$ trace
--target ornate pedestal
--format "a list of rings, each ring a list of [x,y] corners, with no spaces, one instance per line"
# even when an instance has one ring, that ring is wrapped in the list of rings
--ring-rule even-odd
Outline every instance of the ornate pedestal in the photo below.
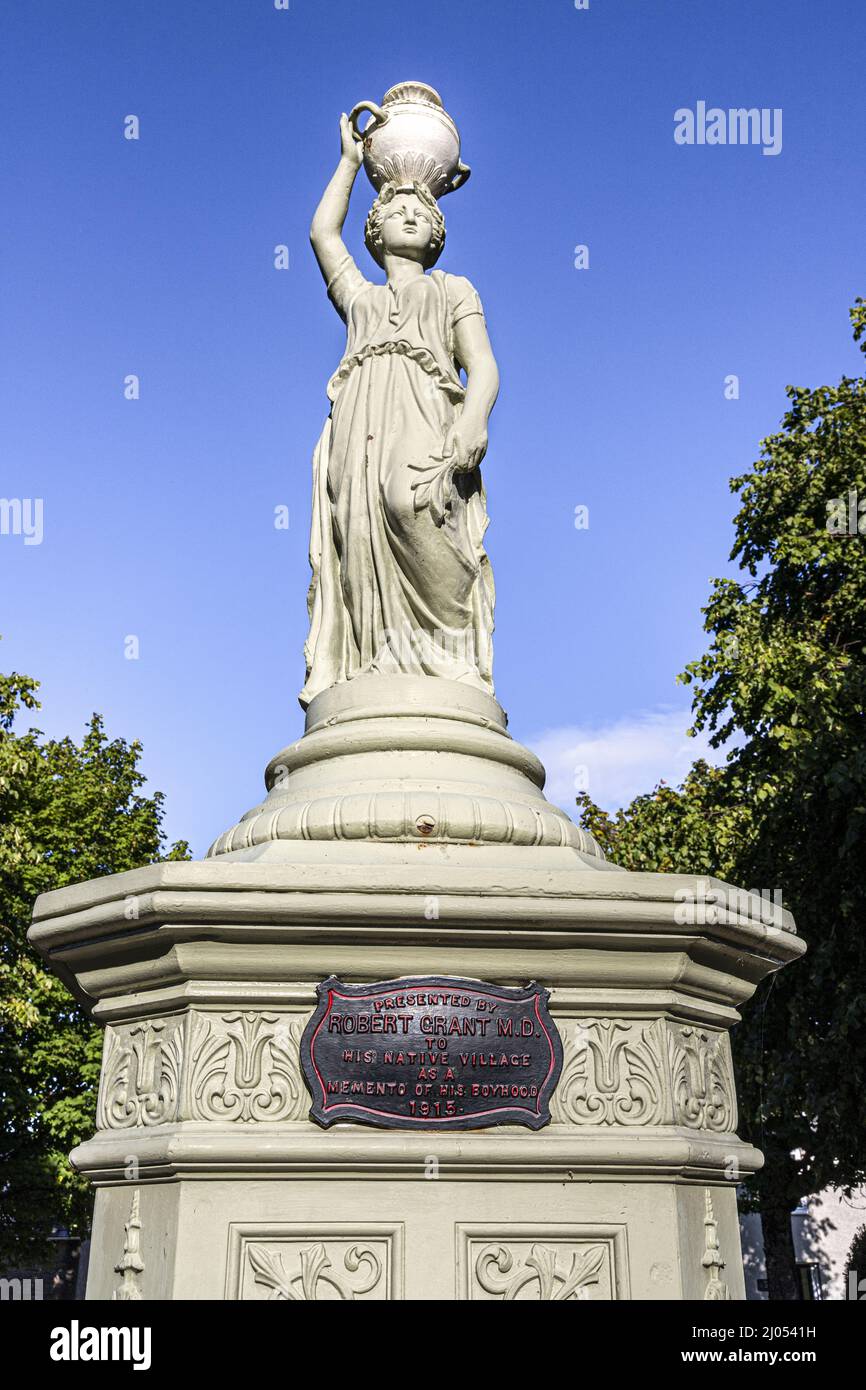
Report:
[[[760,1154],[738,1139],[728,1030],[761,977],[803,953],[789,914],[715,883],[685,876],[628,874],[605,864],[593,842],[542,798],[540,764],[509,738],[496,701],[463,685],[405,677],[354,681],[318,697],[308,711],[306,736],[270,764],[268,800],[218,841],[206,861],[158,865],[48,894],[37,902],[31,939],[107,1028],[96,1134],[72,1155],[97,1188],[88,1297],[236,1299],[670,1299],[743,1296],[735,1184],[760,1163]],[[536,1132],[517,1126],[447,1132],[382,1130],[344,1123],[324,1131],[307,1118],[310,1100],[299,1065],[299,1038],[316,1002],[315,985],[330,975],[357,982],[423,975],[471,977],[502,985],[545,984],[565,1058],[549,1126]]]

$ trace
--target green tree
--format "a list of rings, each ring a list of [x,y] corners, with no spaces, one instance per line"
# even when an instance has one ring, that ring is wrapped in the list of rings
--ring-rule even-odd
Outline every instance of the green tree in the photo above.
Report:
[[[830,1184],[847,1190],[866,1181],[866,944],[866,451],[866,378],[845,376],[836,387],[788,388],[789,406],[779,431],[765,440],[754,468],[730,483],[740,502],[732,554],[744,577],[715,579],[704,617],[710,648],[679,678],[693,687],[694,729],[709,731],[713,747],[730,749],[720,770],[698,761],[680,790],[662,786],[610,817],[582,797],[584,822],[624,867],[713,873],[747,888],[780,890],[810,948],[806,959],[764,982],[733,1036],[745,1136],[764,1150],[767,1164],[754,1182],[763,1221],[771,1297],[799,1297],[788,1216],[799,1199]],[[851,313],[855,339],[866,352],[866,304],[858,299]]]
[[[846,1287],[846,1297],[849,1297],[848,1288],[852,1274],[856,1285],[866,1277],[866,1225],[861,1225],[855,1233],[847,1256],[845,1273]]]
[[[81,880],[122,871],[167,858],[189,858],[186,843],[176,844],[163,856],[163,794],[141,795],[144,777],[139,769],[140,743],[107,738],[101,718],[94,714],[79,746],[70,739],[48,740],[36,728],[17,734],[12,727],[19,712],[38,710],[37,681],[15,673],[0,676],[0,1169],[0,1267],[42,1256],[51,1227],[58,1223],[79,1234],[87,1232],[90,1206],[86,1185],[68,1164],[67,1153],[93,1130],[102,1034],[56,977],[45,970],[25,939],[33,903],[39,893]]]

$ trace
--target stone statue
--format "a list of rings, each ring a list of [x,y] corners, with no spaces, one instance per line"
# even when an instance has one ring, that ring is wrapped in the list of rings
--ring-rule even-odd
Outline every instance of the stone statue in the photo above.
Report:
[[[407,82],[390,91],[356,140],[352,113],[341,122],[342,156],[313,222],[313,241],[333,302],[348,323],[348,348],[330,387],[332,410],[316,451],[306,730],[269,761],[266,798],[217,839],[203,862],[161,862],[40,895],[29,940],[106,1031],[95,1133],[73,1151],[72,1163],[97,1189],[87,1299],[455,1301],[737,1300],[744,1296],[735,1187],[761,1166],[761,1154],[738,1138],[729,1030],[759,981],[805,951],[787,910],[705,876],[629,872],[607,862],[591,835],[543,797],[544,767],[508,733],[505,712],[490,691],[491,576],[482,545],[486,516],[479,474],[498,378],[477,296],[467,281],[432,270],[445,234],[436,200],[466,181],[454,128],[431,89]],[[362,160],[377,191],[366,240],[388,283],[367,282],[340,241],[349,195]],[[321,1061],[333,996],[371,1011],[343,1016]],[[520,1124],[489,1130],[516,1102]],[[389,1114],[364,1102],[382,1094],[397,1097]],[[511,1014],[501,1002],[518,994],[531,1013]],[[559,1040],[538,1011],[546,993]],[[429,1153],[442,1169],[431,1195]],[[552,1090],[551,1125],[539,1107]],[[320,1094],[341,1108],[328,1117]]]
[[[445,246],[445,223],[433,191],[450,192],[469,176],[463,164],[452,175],[437,162],[436,141],[457,134],[432,87],[406,82],[385,95],[383,109],[361,102],[375,116],[363,132],[354,124],[360,107],[340,119],[341,156],[312,220],[311,241],[333,305],[347,325],[346,351],[327,388],[332,407],[314,453],[307,679],[299,700],[303,707],[331,686],[365,674],[432,675],[470,684],[492,694],[493,577],[482,540],[489,520],[479,466],[487,449],[488,421],[500,383],[479,296],[467,278],[432,269]],[[370,177],[380,186],[366,223],[365,246],[387,276],[384,284],[367,280],[345,246],[341,235],[355,178],[371,147],[373,133],[391,116],[389,154]],[[400,112],[415,145],[427,143],[424,150],[400,150]],[[419,135],[419,114],[432,128]]]

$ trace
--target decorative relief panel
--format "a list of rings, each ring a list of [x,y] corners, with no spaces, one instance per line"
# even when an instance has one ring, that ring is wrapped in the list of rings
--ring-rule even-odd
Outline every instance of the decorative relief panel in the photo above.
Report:
[[[299,1042],[308,1015],[255,1011],[212,1013],[192,1011],[182,1017],[107,1027],[98,1112],[98,1127],[109,1128],[156,1125],[182,1119],[248,1121],[299,1120],[306,1118],[310,1102],[300,1069]]]
[[[311,1105],[300,1067],[299,1045],[308,1014],[253,1010],[224,1012],[193,1011],[181,1016],[107,1027],[98,1112],[99,1129],[116,1129],[163,1124],[182,1119],[249,1122],[306,1120]],[[554,1122],[583,1126],[643,1127],[669,1123],[716,1133],[734,1132],[737,1118],[729,1039],[725,1032],[671,1021],[590,1017],[557,1021],[565,1052],[562,1075],[549,1107]]]
[[[167,1123],[177,1118],[183,1053],[180,1020],[150,1020],[120,1029],[108,1027],[106,1034],[98,1112],[98,1128],[120,1128]]]
[[[476,1301],[608,1301],[629,1298],[625,1226],[588,1227],[536,1226],[483,1227],[457,1224],[457,1299]]]
[[[649,1023],[600,1018],[583,1020],[570,1027],[564,1035],[564,1062],[562,1075],[551,1106],[553,1119],[580,1125],[649,1125],[662,1123],[665,1092],[664,1023],[660,1020]]]
[[[708,1129],[718,1133],[734,1131],[737,1119],[729,1040],[727,1035],[696,1027],[670,1024],[669,1040],[674,1112],[674,1122],[698,1129]]]
[[[321,1226],[259,1225],[230,1226],[226,1298],[247,1301],[385,1301],[403,1298],[403,1225],[332,1225]]]
[[[279,1014],[247,1011],[218,1016],[193,1016],[190,1032],[190,1071],[188,1095],[190,1117],[197,1120],[277,1121],[304,1118],[310,1102],[300,1071],[299,1042],[304,1020]]]
[[[657,1019],[653,1021],[590,1017],[573,1021],[559,1020],[564,1050],[563,1072],[551,1102],[551,1117],[557,1122],[578,1125],[643,1126],[673,1124],[722,1133],[734,1131],[737,1119],[729,1040],[724,1032]]]

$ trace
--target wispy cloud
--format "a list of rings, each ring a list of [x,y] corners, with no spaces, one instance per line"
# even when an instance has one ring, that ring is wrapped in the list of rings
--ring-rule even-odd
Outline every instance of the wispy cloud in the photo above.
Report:
[[[711,748],[705,735],[689,738],[686,733],[691,722],[690,709],[663,707],[624,717],[607,725],[577,725],[549,729],[525,740],[546,766],[547,780],[545,791],[548,799],[572,814],[577,791],[586,790],[603,809],[614,810],[629,803],[637,795],[651,790],[662,779],[674,786],[682,781],[693,761],[702,756],[712,763],[719,763],[723,755]]]

